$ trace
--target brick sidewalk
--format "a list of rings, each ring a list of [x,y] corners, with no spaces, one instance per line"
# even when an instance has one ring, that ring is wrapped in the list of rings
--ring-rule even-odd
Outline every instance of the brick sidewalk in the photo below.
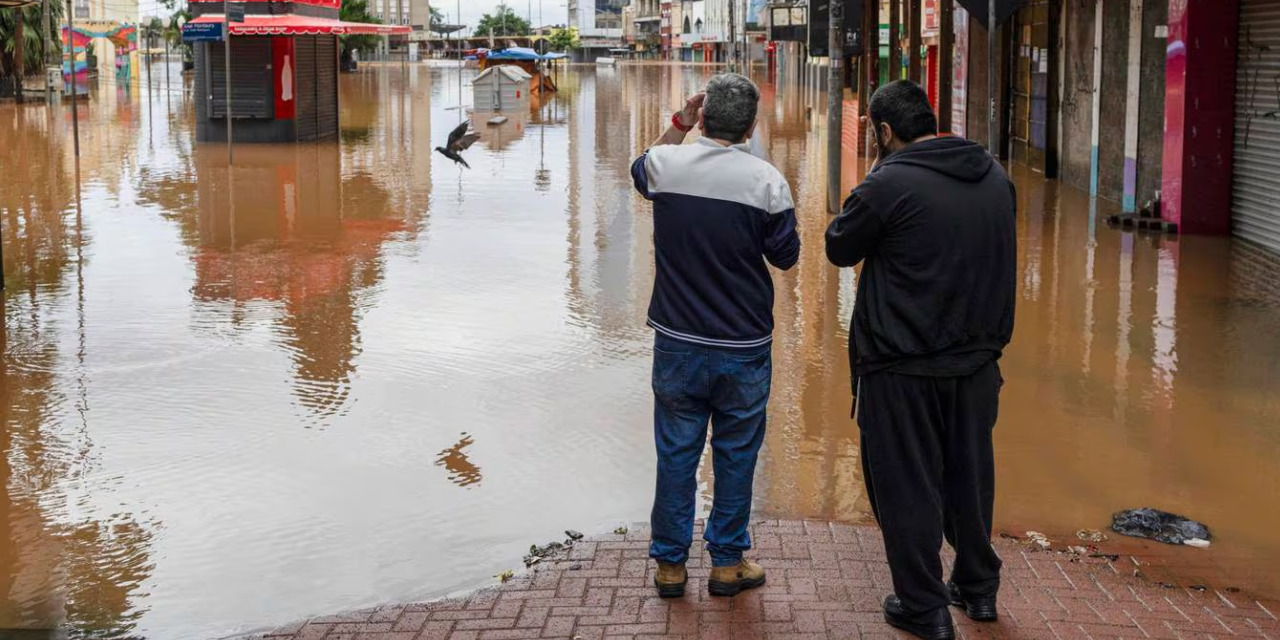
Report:
[[[691,581],[684,599],[660,600],[651,586],[653,565],[648,559],[646,530],[580,541],[563,559],[548,560],[506,584],[456,600],[393,606],[348,614],[315,618],[263,634],[272,640],[473,640],[515,638],[679,638],[696,639],[745,638],[792,639],[859,638],[908,638],[883,624],[879,602],[892,588],[878,529],[816,522],[764,521],[753,526],[755,549],[749,554],[768,570],[768,585],[730,599],[709,597],[704,583],[710,567],[698,541],[689,565]],[[1007,639],[1196,638],[1280,638],[1279,606],[1239,594],[1155,586],[1135,576],[1132,561],[1127,556],[1114,563],[1103,559],[1074,560],[1058,552],[1032,552],[1015,541],[1001,540],[996,545],[1005,561],[999,623],[979,625],[957,613],[958,637]]]

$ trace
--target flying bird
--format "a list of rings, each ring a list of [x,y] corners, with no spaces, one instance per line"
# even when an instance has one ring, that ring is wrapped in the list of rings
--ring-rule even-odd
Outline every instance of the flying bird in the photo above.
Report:
[[[435,150],[456,163],[460,164],[469,169],[469,164],[461,157],[461,152],[466,150],[480,138],[480,134],[470,129],[470,123],[467,121],[460,124],[450,133],[445,147],[436,147]]]

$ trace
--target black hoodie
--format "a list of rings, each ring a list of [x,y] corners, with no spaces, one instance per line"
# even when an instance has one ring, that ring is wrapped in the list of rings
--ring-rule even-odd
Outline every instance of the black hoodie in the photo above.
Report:
[[[884,159],[846,199],[842,211],[826,231],[827,258],[838,267],[851,267],[866,259],[859,277],[850,341],[850,356],[855,378],[879,371],[925,376],[966,376],[999,357],[1013,332],[1016,278],[1016,190],[1001,166],[978,144],[959,138],[939,138],[911,145]]]

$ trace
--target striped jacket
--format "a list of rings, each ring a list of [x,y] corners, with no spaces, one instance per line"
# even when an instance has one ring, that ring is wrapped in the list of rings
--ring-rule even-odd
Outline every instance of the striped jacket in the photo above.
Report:
[[[765,346],[772,341],[774,289],[766,261],[784,271],[797,264],[800,248],[794,205],[789,185],[778,169],[749,153],[745,144],[726,147],[704,137],[691,144],[654,146],[631,165],[635,189],[653,204],[656,275],[647,323],[656,331],[672,339],[716,348],[749,348]]]

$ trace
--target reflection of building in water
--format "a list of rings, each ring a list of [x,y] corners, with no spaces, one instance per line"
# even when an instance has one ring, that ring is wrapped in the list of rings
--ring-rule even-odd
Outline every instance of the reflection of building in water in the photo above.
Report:
[[[406,212],[425,211],[432,187],[431,176],[432,153],[416,153],[415,145],[431,139],[431,107],[427,97],[431,91],[430,68],[413,66],[406,71],[384,69],[375,73],[344,76],[339,85],[341,118],[342,168],[344,174],[365,173],[370,175],[397,200]]]
[[[468,487],[479,483],[482,479],[481,469],[469,460],[469,456],[464,450],[475,442],[468,433],[463,433],[459,442],[447,449],[441,451],[434,465],[442,466],[450,473],[449,480],[460,487]]]
[[[4,329],[0,334],[0,631],[63,629],[72,637],[125,637],[135,632],[139,587],[151,574],[150,546],[152,530],[125,513],[102,519],[80,510],[68,493],[77,479],[95,471],[97,462],[87,423],[83,372],[85,235],[77,201],[76,181],[65,160],[65,146],[45,128],[52,124],[41,110],[0,106],[0,129],[9,133],[0,149],[0,165],[24,179],[0,181],[0,208],[6,289],[0,300]]]
[[[246,302],[265,301],[280,304],[281,339],[294,358],[295,392],[299,403],[320,418],[337,414],[344,408],[359,351],[358,306],[360,293],[382,279],[381,245],[389,236],[412,228],[392,199],[371,175],[361,173],[342,177],[338,145],[322,145],[247,147],[238,155],[236,167],[229,172],[218,149],[201,150],[197,155],[199,246],[195,259],[196,281],[193,292],[197,300],[231,302],[228,311],[233,321],[243,315]]]

